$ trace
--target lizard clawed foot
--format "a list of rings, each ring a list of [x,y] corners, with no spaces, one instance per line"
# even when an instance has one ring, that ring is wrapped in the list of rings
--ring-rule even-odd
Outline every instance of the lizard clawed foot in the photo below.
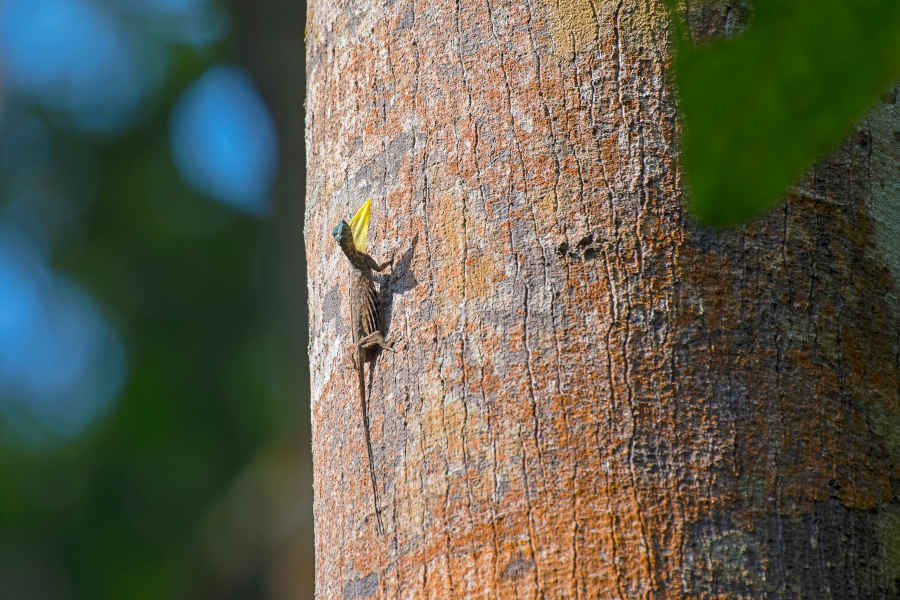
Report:
[[[405,344],[403,338],[388,338],[384,343],[382,348],[393,352],[395,352],[402,348],[398,346],[402,344],[405,348]]]
[[[396,255],[397,251],[395,250],[391,252],[390,258],[386,261],[377,266],[375,269],[378,272],[382,272],[386,267],[391,266],[393,271],[394,262]]]
[[[389,266],[391,266],[393,270],[393,265],[395,254],[395,252],[391,254],[390,258],[386,261],[380,264],[375,264],[374,270],[380,273]]]

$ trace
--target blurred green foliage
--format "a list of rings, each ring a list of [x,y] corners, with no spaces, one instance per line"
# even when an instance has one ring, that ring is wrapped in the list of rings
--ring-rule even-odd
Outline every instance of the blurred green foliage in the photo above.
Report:
[[[275,321],[283,308],[273,297],[276,275],[274,222],[234,210],[190,189],[181,179],[170,155],[169,114],[180,93],[229,48],[224,44],[210,50],[176,49],[165,86],[149,103],[140,122],[122,136],[97,138],[70,129],[50,115],[43,115],[53,135],[53,147],[60,156],[91,155],[92,172],[87,175],[95,189],[91,203],[56,243],[51,256],[53,269],[78,281],[106,312],[126,344],[127,380],[110,411],[77,438],[28,443],[0,422],[0,596],[7,598],[88,598],[93,599],[219,597],[205,581],[204,562],[197,540],[206,513],[263,444],[291,426],[296,412],[286,391],[286,330]],[[79,161],[59,164],[59,169],[76,169]]]
[[[717,225],[737,224],[768,208],[820,157],[840,142],[854,123],[900,75],[900,3],[895,0],[867,0],[859,3],[840,0],[792,1],[754,0],[749,10],[750,17],[745,30],[727,39],[698,39],[683,18],[673,17],[676,31],[675,72],[683,130],[681,158],[684,169],[690,210],[705,223]],[[692,3],[730,11],[734,2],[706,0]]]

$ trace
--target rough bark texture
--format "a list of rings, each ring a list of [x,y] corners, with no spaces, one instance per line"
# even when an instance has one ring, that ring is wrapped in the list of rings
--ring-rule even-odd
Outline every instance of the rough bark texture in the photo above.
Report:
[[[736,231],[717,233],[698,228],[684,215],[676,166],[676,108],[670,87],[667,19],[662,3],[647,1],[310,2],[308,22],[307,188],[306,239],[308,257],[317,588],[319,598],[415,597],[670,598],[896,598],[900,566],[900,507],[897,503],[900,345],[896,276],[884,255],[884,238],[897,223],[874,215],[877,194],[896,185],[896,134],[871,125],[897,112],[895,95],[772,214]],[[385,536],[377,536],[355,377],[343,355],[349,340],[346,261],[328,232],[370,196],[374,215],[368,250],[378,261],[397,251],[394,272],[381,278],[388,333],[406,340],[400,353],[382,353],[376,365],[369,409]],[[728,29],[728,11],[691,16],[718,30]]]

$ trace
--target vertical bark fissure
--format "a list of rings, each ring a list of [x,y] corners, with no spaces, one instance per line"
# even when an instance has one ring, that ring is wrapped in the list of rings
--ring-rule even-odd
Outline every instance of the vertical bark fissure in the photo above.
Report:
[[[630,299],[628,299],[624,325],[625,329],[625,338],[623,342],[623,351],[622,355],[624,384],[626,389],[626,401],[628,405],[630,420],[630,429],[627,449],[627,463],[629,468],[631,493],[635,506],[646,566],[653,590],[658,590],[658,583],[656,577],[653,554],[648,541],[644,510],[639,496],[634,461],[634,453],[635,433],[637,429],[636,412],[633,387],[630,374],[631,365],[628,357],[631,331],[631,316],[632,308]],[[644,594],[647,598],[651,589],[646,589]]]
[[[654,305],[654,297],[652,291],[652,284],[648,285],[644,276],[646,272],[643,247],[644,243],[641,227],[648,209],[649,197],[649,186],[645,153],[645,122],[651,121],[653,114],[646,114],[647,119],[642,118],[644,111],[642,103],[637,101],[637,109],[638,171],[637,176],[639,200],[636,207],[635,223],[633,233],[638,263],[638,283],[644,307],[644,318],[641,325],[645,326],[650,321]],[[640,489],[637,484],[637,475],[634,462],[634,447],[638,424],[634,394],[631,378],[631,364],[629,351],[632,323],[631,315],[632,305],[630,296],[628,302],[628,315],[626,319],[626,328],[624,361],[626,387],[632,420],[632,430],[629,445],[629,466],[631,477],[633,498],[638,511],[641,535],[644,547],[652,590],[647,590],[648,596],[651,591],[656,592],[660,591],[658,567],[654,550],[649,541],[645,512],[640,497]],[[652,429],[655,422],[647,419],[643,425],[648,431]],[[661,354],[662,350],[658,348],[656,354]]]
[[[466,200],[467,193],[465,188],[462,193],[463,206],[462,217],[463,239],[463,276],[461,328],[460,332],[461,346],[461,363],[460,367],[463,379],[463,403],[464,417],[461,431],[463,451],[463,457],[467,495],[467,509],[469,514],[471,530],[475,530],[475,522],[472,512],[472,499],[468,463],[468,443],[467,439],[468,413],[468,379],[465,367],[465,342],[467,334],[467,293],[468,271],[468,235],[467,216],[468,208]],[[460,1],[456,0],[457,52],[463,84],[466,92],[467,100],[467,116],[474,129],[474,138],[472,156],[476,172],[476,183],[484,207],[485,202],[480,169],[478,162],[478,126],[472,115],[472,96],[462,50],[462,31],[460,19]],[[477,555],[477,551],[473,549],[473,553]]]
[[[570,438],[573,432],[568,403],[563,401],[562,405],[565,428],[563,444],[571,451],[572,474],[569,481],[572,529],[571,552],[571,591],[573,596],[579,597],[576,574],[578,561],[577,540],[579,525],[577,510],[578,463],[578,447]],[[550,321],[555,347],[556,386],[557,394],[562,394],[561,355],[561,346],[557,329],[554,300],[557,293],[550,291]],[[581,215],[590,230],[591,224],[584,200],[584,181],[580,162],[577,155],[577,144],[572,144],[572,154],[576,164],[579,178],[578,200],[581,207]],[[575,47],[573,34],[572,60],[573,76],[575,82],[576,98],[579,90]],[[569,120],[570,113],[563,93],[562,100],[562,110],[566,118],[566,131],[570,131]],[[555,194],[560,180],[560,165],[557,157],[555,163]],[[557,156],[556,138],[551,119],[550,129],[554,147],[554,156]],[[568,279],[569,268],[567,255],[564,251],[562,255]],[[562,68],[560,64],[560,74],[562,79]],[[545,286],[547,285],[545,265]],[[563,227],[563,232],[567,231],[568,227]],[[543,91],[539,91],[543,100]],[[545,110],[547,105],[544,101]]]
[[[429,209],[428,200],[429,196],[427,160],[430,133],[427,121],[427,110],[422,117],[426,123],[426,129],[423,144],[420,170],[422,186],[423,220],[423,240],[426,249],[427,277],[429,286],[427,299],[432,315],[436,310],[433,253],[430,241]],[[427,488],[425,480],[425,464],[419,466],[420,480],[420,494],[423,501],[421,520],[422,541],[428,540],[428,532],[426,522],[429,510]],[[422,424],[426,423],[425,395],[421,393],[420,378],[416,378],[416,384],[420,399],[419,414],[420,432],[419,437],[420,455],[423,459],[426,455],[425,444],[425,432]],[[428,560],[423,558],[423,592],[428,591]],[[437,341],[437,333],[436,324],[432,321],[432,328],[435,345]],[[425,364],[425,350],[423,345],[421,364]]]
[[[490,436],[492,455],[491,465],[493,482],[493,489],[487,501],[491,514],[492,554],[492,570],[494,599],[499,599],[499,584],[497,563],[500,547],[497,529],[497,518],[496,505],[499,488],[498,471],[497,472],[498,463],[496,439],[497,432],[493,416],[493,401],[489,404],[485,394],[484,381],[484,361],[480,365],[480,391],[482,406],[486,413],[486,425]],[[479,340],[485,339],[479,326]]]
[[[415,61],[412,80],[413,89],[412,96],[413,117],[411,120],[412,146],[409,163],[410,191],[407,207],[407,215],[415,215],[414,199],[416,191],[419,187],[415,173],[417,161],[419,165],[422,183],[422,194],[424,199],[426,190],[424,181],[427,134],[422,144],[422,158],[421,162],[414,160],[418,151],[419,139],[418,117],[419,109],[419,84],[421,64],[417,42],[413,37],[411,44]],[[411,464],[407,453],[408,437],[404,447],[404,491],[413,489],[409,483],[409,471]],[[409,321],[410,304],[404,301],[405,340],[412,340],[412,328]],[[416,1],[411,0],[412,31],[416,31]],[[398,564],[395,570],[398,581],[398,590],[394,597],[399,597],[401,592],[400,579],[402,562],[398,560]],[[420,493],[424,498],[424,468],[420,465],[418,470],[419,474]],[[423,561],[422,589],[423,594],[427,588],[427,562]],[[421,450],[423,439],[421,426],[423,413],[420,400],[419,413],[419,445]],[[404,430],[408,431],[407,422],[409,413],[412,407],[411,399],[407,404],[404,413]],[[422,509],[421,528],[423,541],[426,535],[424,518],[427,508],[427,502]],[[406,352],[408,375],[415,372],[409,352]],[[417,396],[423,398],[420,390],[418,377],[414,377]],[[399,535],[399,521],[395,518],[395,540]],[[412,509],[413,503],[408,497],[405,504]]]
[[[339,576],[339,581],[343,582],[347,580],[344,567],[344,557],[342,556],[337,565]],[[340,510],[342,518],[346,520],[346,498],[342,496],[340,504]],[[346,537],[347,532],[345,528],[342,528],[340,534],[341,543],[342,547],[346,547],[347,542]],[[345,484],[345,474],[344,469],[341,469],[340,476],[340,482],[343,487]],[[343,446],[342,448],[341,456],[342,460],[341,464],[344,465],[348,463],[344,460]]]
[[[466,190],[462,191],[463,208],[461,217],[463,233],[463,278],[461,294],[462,298],[459,337],[460,335],[460,369],[463,385],[462,399],[463,411],[463,419],[460,432],[463,455],[463,466],[466,488],[467,511],[470,523],[470,532],[475,530],[475,521],[472,512],[472,505],[471,482],[469,475],[467,431],[468,421],[468,377],[466,371],[466,346],[465,342],[467,333],[467,290],[468,234],[466,222],[467,215]],[[477,126],[475,132],[475,144],[473,151],[477,165]],[[473,548],[472,553],[477,563],[477,548]],[[457,157],[459,157],[459,137],[457,132]],[[463,76],[465,79],[465,70],[463,66]],[[459,164],[456,170],[459,174]],[[456,127],[454,123],[454,131]]]
[[[419,481],[419,495],[423,500],[420,521],[421,535],[423,540],[427,539],[426,519],[428,512],[428,505],[427,500],[424,465],[420,464],[418,469]],[[425,458],[425,444],[423,427],[425,410],[424,407],[425,397],[422,393],[419,377],[414,379],[417,394],[420,400],[418,410],[419,417],[418,421],[420,425],[418,439],[419,450],[418,455]],[[422,581],[423,591],[427,590],[428,574],[428,560],[422,560]],[[424,361],[425,351],[423,346],[420,356],[422,361]]]
[[[578,192],[577,196],[581,211],[580,215],[585,221],[586,227],[590,230],[592,227],[590,220],[590,213],[586,208],[584,196],[584,180],[580,161],[577,152],[577,148],[578,144],[574,143],[571,146],[572,155],[575,162],[578,176]],[[570,32],[572,40],[572,58],[571,62],[573,74],[573,80],[576,100],[580,98],[580,88],[578,78],[577,57],[574,33]],[[565,131],[570,132],[578,129],[570,127],[570,118],[571,112],[568,108],[565,93],[562,96],[562,111],[566,119],[566,124]],[[577,113],[581,109],[579,101],[573,109]],[[564,80],[562,73],[562,67],[560,64],[560,79]]]
[[[622,74],[625,69],[622,59],[623,52],[621,44],[620,21],[620,14],[624,0],[618,0],[614,13],[612,21],[612,30],[614,38],[614,46],[616,50],[616,55],[614,63],[615,73],[616,93],[620,108],[622,118],[622,122],[625,127],[626,131],[630,131],[631,124],[627,117],[621,88],[623,84],[622,79]],[[630,143],[628,146],[630,152]]]
[[[531,414],[533,422],[533,437],[538,458],[538,463],[541,473],[542,481],[546,481],[546,475],[544,469],[544,462],[541,447],[541,424],[538,415],[538,406],[534,388],[534,374],[532,368],[532,352],[530,347],[528,338],[529,296],[529,287],[523,280],[523,307],[524,311],[523,320],[523,343],[526,355],[526,371],[528,375],[528,393],[531,405]]]
[[[541,241],[533,204],[529,195],[528,176],[523,153],[512,112],[511,88],[508,75],[505,66],[505,53],[502,49],[502,45],[497,34],[490,0],[486,0],[491,33],[500,51],[500,64],[503,77],[511,133],[515,142],[522,177],[524,201],[529,208],[533,227],[536,240],[541,249],[541,257],[545,286],[548,286],[546,251]],[[560,228],[558,219],[555,226],[562,231],[564,236],[568,239],[567,228]],[[540,94],[540,67],[538,61],[537,70]],[[529,33],[533,36],[530,26],[530,11],[529,13],[528,24]],[[512,240],[510,235],[510,244],[512,247]],[[558,167],[557,169],[557,183],[558,181]],[[532,36],[532,47],[534,47]],[[557,201],[555,197],[555,206]]]
[[[526,459],[527,454],[522,432],[521,424],[519,425],[517,435],[520,443],[521,451],[520,465],[522,472],[524,491],[524,497],[526,502],[527,514],[528,530],[527,534],[531,561],[534,566],[534,597],[539,598],[543,597],[540,569],[540,563],[535,548],[535,539],[536,539],[534,518]]]
[[[392,596],[399,597],[404,582],[401,578],[400,545],[400,526],[399,513],[400,509],[396,487],[391,495],[393,508],[392,515],[392,561],[396,564],[393,570],[394,576],[395,590]],[[403,428],[404,434],[402,458],[403,468],[403,490],[410,490],[409,479],[409,461],[408,456],[409,436],[408,415],[411,408],[411,400],[408,387],[404,395]],[[409,368],[409,359],[407,356],[407,373],[411,372]],[[406,324],[408,330],[408,320],[404,314]]]
[[[505,53],[502,48],[502,45],[497,34],[490,0],[486,0],[492,35],[500,52],[500,65],[503,76],[510,130],[516,145],[523,185],[523,191],[526,203],[530,204],[528,192],[528,177],[520,141],[516,130],[515,119],[512,113],[511,88],[505,65]],[[510,190],[512,185],[510,177]],[[512,241],[510,244],[512,250]]]
[[[579,597],[576,577],[578,562],[577,542],[579,527],[577,510],[578,466],[578,447],[571,439],[573,430],[569,412],[569,405],[566,401],[562,405],[565,428],[563,435],[563,441],[564,447],[569,449],[572,466],[572,474],[569,480],[572,531],[571,542],[571,585],[570,592],[575,598]],[[556,386],[557,394],[562,394],[562,381],[560,360],[561,356],[561,347],[556,324],[554,300],[555,292],[550,291],[550,321],[555,347]],[[581,166],[577,157],[577,153],[573,143],[572,152],[578,169],[580,185],[578,199],[581,206],[582,215],[590,229],[590,222],[584,202],[584,184],[581,172]],[[563,112],[566,116],[566,130],[569,131],[569,112],[563,94]],[[568,259],[565,252],[563,258],[568,274]],[[557,165],[556,180],[558,186],[560,172]],[[573,39],[573,67],[575,64],[574,37]],[[577,91],[577,67],[575,71],[576,89]],[[555,135],[551,127],[551,134],[555,142]]]
[[[526,4],[528,11],[527,22],[526,27],[529,33],[531,48],[535,62],[535,73],[538,86],[537,92],[544,110],[544,114],[547,119],[547,123],[551,138],[551,144],[555,173],[555,178],[553,190],[554,206],[554,217],[557,221],[558,226],[559,201],[558,190],[560,175],[560,166],[557,145],[557,139],[553,128],[552,115],[544,95],[541,71],[541,62],[540,57],[534,37],[534,30],[532,22],[533,18],[531,0],[527,0]]]
[[[534,39],[534,31],[532,25],[532,12],[530,0],[526,4],[528,11],[526,27],[528,31],[535,60],[535,67],[538,95],[542,102],[552,140],[553,156],[555,168],[555,181],[553,190],[554,204],[554,221],[556,230],[565,231],[565,226],[561,227],[558,218],[559,207],[558,190],[560,171],[558,155],[556,148],[557,143],[552,124],[552,117],[543,94],[541,76],[541,68],[540,57]],[[533,228],[536,242],[541,249],[541,263],[543,271],[544,288],[545,292],[549,286],[547,268],[547,252],[541,239],[541,232],[535,215],[534,202],[528,202],[527,195],[525,199],[530,209]],[[545,480],[542,459],[541,462],[541,472],[542,480]],[[539,459],[541,455],[540,447],[538,447]],[[528,177],[523,171],[523,179]]]
[[[608,462],[601,462],[600,468],[604,474],[606,496],[606,512],[610,533],[610,546],[612,558],[611,563],[615,581],[615,585],[620,598],[624,599],[629,597],[624,590],[619,561],[616,538],[616,520],[611,495],[609,491],[611,486],[608,469]],[[601,449],[601,443],[599,437],[600,425],[600,421],[598,420],[595,428],[596,444],[601,461],[603,460],[604,456]],[[610,413],[608,417],[610,429],[613,417]],[[611,405],[608,408],[611,414]]]
[[[776,352],[775,378],[777,407],[771,411],[770,421],[774,421],[777,428],[775,433],[776,439],[774,443],[770,440],[774,470],[774,507],[776,515],[782,515],[782,472],[779,466],[779,449],[784,443],[784,371],[784,358],[788,348],[788,340],[783,339],[787,336],[780,336],[775,340]],[[776,551],[777,559],[776,569],[779,593],[783,592],[787,584],[785,569],[785,542],[784,519],[777,519]],[[782,273],[786,275],[790,273],[788,255],[788,242],[790,234],[790,224],[791,208],[789,198],[784,199],[784,218],[781,248],[782,252]],[[776,304],[775,308],[777,313],[789,313],[786,308],[794,305],[792,277],[786,276],[787,296],[786,302]],[[788,316],[783,317],[791,329],[793,324]]]
[[[446,564],[448,582],[451,596],[456,597],[451,558],[453,549],[449,517],[451,481],[449,455],[450,451],[449,434],[446,417],[446,406],[447,386],[443,375],[444,361],[442,354],[438,366],[438,372],[441,384],[440,395],[441,423],[444,445],[443,457],[444,465],[444,481],[445,479],[443,506],[443,521],[445,544],[445,551],[444,556]],[[437,354],[438,349],[436,344],[435,350]]]
[[[440,351],[439,337],[437,329],[437,323],[434,322],[435,334],[433,340],[435,356],[439,357],[437,371],[440,381],[440,398],[441,428],[444,446],[442,456],[444,464],[444,479],[443,520],[445,544],[445,557],[447,573],[447,577],[451,595],[455,597],[456,593],[453,578],[453,570],[451,559],[453,548],[449,515],[450,511],[450,493],[452,482],[450,464],[450,433],[447,425],[446,406],[448,387],[444,375],[444,354]],[[457,173],[459,173],[459,138],[457,133],[456,141]],[[466,243],[463,239],[463,248],[466,249]],[[456,135],[456,125],[454,121],[454,132]]]
[[[609,301],[610,316],[605,338],[605,349],[607,374],[609,389],[609,401],[605,403],[610,437],[614,436],[614,409],[616,401],[616,385],[614,379],[612,340],[612,332],[618,317],[617,296],[610,269],[609,253],[604,249],[603,255]],[[606,457],[607,461],[600,464],[606,476],[606,487],[607,509],[610,516],[610,541],[613,558],[613,564],[617,588],[621,598],[628,598],[623,589],[622,576],[617,555],[616,531],[613,507],[613,500],[610,489],[608,458],[604,453],[598,439],[598,457],[602,462]],[[597,426],[598,438],[600,423],[598,419]]]

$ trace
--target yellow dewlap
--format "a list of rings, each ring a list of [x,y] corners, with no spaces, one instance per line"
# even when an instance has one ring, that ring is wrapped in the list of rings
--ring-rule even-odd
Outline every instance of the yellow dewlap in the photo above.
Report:
[[[370,200],[367,200],[359,209],[349,222],[356,250],[360,252],[365,252],[370,215]]]

